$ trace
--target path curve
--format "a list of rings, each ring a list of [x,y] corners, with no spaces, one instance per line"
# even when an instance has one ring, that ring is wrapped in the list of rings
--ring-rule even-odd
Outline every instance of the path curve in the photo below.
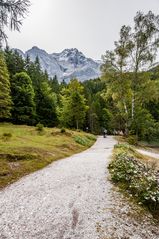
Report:
[[[152,221],[151,215],[144,214],[140,215],[140,209],[129,202],[124,197],[112,184],[108,179],[108,173],[107,168],[115,141],[112,137],[102,138],[100,136],[94,146],[84,152],[75,155],[63,160],[60,160],[41,170],[25,177],[0,192],[0,239],[89,239],[108,238],[114,239],[119,238],[146,239],[159,239],[159,234],[158,229]]]

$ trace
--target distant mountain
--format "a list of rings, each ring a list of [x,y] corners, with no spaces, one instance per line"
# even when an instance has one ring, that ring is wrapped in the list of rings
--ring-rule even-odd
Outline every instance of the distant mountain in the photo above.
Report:
[[[67,83],[70,79],[74,78],[78,78],[81,81],[92,79],[96,78],[100,76],[100,67],[101,63],[100,61],[96,61],[90,58],[87,58],[82,52],[78,51],[79,50],[75,48],[67,49],[64,50],[60,53],[55,53],[49,54],[44,50],[38,48],[38,47],[34,46],[29,50],[24,53],[21,50],[17,49],[13,49],[18,51],[21,56],[25,59],[28,54],[33,62],[38,55],[42,69],[47,71],[50,77],[57,75],[57,76],[60,82],[64,79]]]

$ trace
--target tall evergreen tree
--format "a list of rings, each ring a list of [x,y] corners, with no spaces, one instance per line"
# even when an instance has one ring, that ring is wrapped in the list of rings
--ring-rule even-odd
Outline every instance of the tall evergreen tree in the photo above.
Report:
[[[60,85],[58,81],[56,74],[54,77],[50,79],[49,84],[53,91],[54,92],[58,94],[59,94],[60,90]]]
[[[86,115],[86,111],[88,110],[88,106],[86,104],[86,100],[83,93],[83,86],[79,83],[77,79],[72,79],[74,80],[71,80],[67,87],[68,88],[63,89],[63,94],[61,98],[61,106],[59,110],[59,118],[61,125],[65,125],[64,126],[76,128],[76,129],[83,128],[84,122]]]
[[[41,68],[38,56],[37,56],[35,60],[35,62],[31,62],[28,56],[25,62],[26,70],[29,76],[31,77],[35,93],[36,114],[36,123],[40,122],[47,126],[55,126],[57,122],[56,109],[57,99],[56,94],[52,89],[50,86],[49,77],[46,70],[44,73],[41,69]]]
[[[12,118],[14,123],[26,124],[30,124],[34,123],[35,113],[34,90],[32,84],[31,78],[24,72],[20,72],[22,73],[16,73],[12,80],[11,81],[11,90],[12,98],[14,105],[12,109]]]
[[[10,117],[10,112],[12,103],[10,93],[10,85],[9,76],[3,54],[4,53],[0,52],[0,119],[3,120]]]
[[[19,73],[25,71],[25,62],[21,55],[18,52],[11,49],[7,46],[4,52],[5,56],[5,58],[6,62],[10,77],[11,78],[17,73]]]
[[[37,90],[36,93],[36,121],[41,123],[45,125],[46,126],[54,126],[57,124],[56,105],[57,99],[56,95],[52,90],[47,81],[44,81],[40,83],[38,92]]]
[[[110,133],[112,131],[111,126],[110,118],[111,118],[109,113],[108,113],[108,109],[105,108],[108,107],[107,103],[103,98],[101,95],[103,90],[105,90],[106,84],[105,86],[105,82],[101,81],[101,79],[97,78],[99,79],[90,80],[83,82],[85,96],[87,100],[87,105],[88,103],[89,108],[86,115],[85,128],[88,127],[90,132],[97,134],[100,134],[105,127]],[[107,111],[108,114],[106,114]]]

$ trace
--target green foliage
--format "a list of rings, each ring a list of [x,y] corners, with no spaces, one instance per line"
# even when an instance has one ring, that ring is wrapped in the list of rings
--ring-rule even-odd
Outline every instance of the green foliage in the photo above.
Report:
[[[84,121],[86,116],[86,112],[88,109],[87,104],[86,106],[86,101],[83,94],[82,95],[83,89],[82,85],[77,81],[79,80],[73,79],[75,80],[71,80],[67,87],[68,88],[63,89],[61,97],[61,105],[58,110],[59,120],[61,125],[63,126],[70,127],[78,129],[83,127]]]
[[[120,36],[119,40],[115,42],[115,47],[114,51],[107,51],[103,58],[102,73],[102,78],[106,83],[106,87],[105,94],[103,94],[104,98],[113,102],[113,108],[115,128],[122,129],[126,135],[129,130],[133,130],[139,137],[144,134],[147,122],[144,117],[150,117],[146,111],[147,105],[151,102],[158,102],[159,98],[159,82],[157,78],[155,80],[152,76],[152,73],[143,71],[143,67],[149,67],[155,59],[156,52],[158,47],[159,38],[158,25],[159,15],[155,16],[150,10],[146,15],[138,11],[134,19],[134,27],[127,26],[123,26],[120,31]]]
[[[21,160],[33,160],[37,158],[37,154],[26,153],[24,154],[15,154],[8,153],[4,154],[0,154],[0,157],[5,159],[9,161],[9,162],[13,162]]]
[[[12,134],[11,133],[3,133],[3,137],[10,137],[8,138],[12,137]]]
[[[74,138],[75,142],[84,146],[89,146],[90,142],[89,141],[86,137],[82,137],[78,135],[77,134]]]
[[[0,119],[3,120],[10,117],[10,112],[12,104],[10,93],[10,85],[9,76],[6,64],[2,52],[0,52]]]
[[[6,133],[3,133],[2,138],[4,141],[9,141],[12,137],[12,133],[8,132],[4,132]]]
[[[56,94],[52,92],[50,87],[48,83],[45,81],[46,82],[42,82],[39,84],[39,88],[37,92],[36,90],[36,115],[37,121],[41,122],[42,123],[46,126],[55,126],[57,120],[56,115],[56,107],[57,99]]]
[[[90,140],[95,141],[96,139],[97,138],[93,135],[86,135],[86,138]]]
[[[97,78],[97,79],[85,81],[83,84],[84,88],[84,92],[87,102],[88,107],[89,107],[87,112],[86,113],[86,119],[85,126],[88,127],[90,132],[97,134],[101,134],[101,128],[106,128],[109,132],[112,130],[111,127],[110,110],[108,114],[108,108],[107,110],[108,105],[101,95],[102,92],[105,88],[106,87],[105,82],[101,81],[101,79]]]
[[[55,77],[50,79],[49,84],[51,88],[53,91],[54,92],[57,94],[61,93],[60,92],[60,85],[58,81],[57,76],[55,76]]]
[[[84,136],[77,135],[75,136],[74,137],[75,142],[84,146],[91,146],[92,145],[92,141],[95,141],[96,139],[96,137],[94,135],[88,134]]]
[[[39,122],[36,126],[36,130],[40,132],[43,132],[44,130],[44,125],[40,123]]]
[[[30,59],[28,55],[25,62],[26,66],[26,70],[28,74],[31,78],[34,89],[35,94],[36,114],[36,122],[40,122],[44,124],[46,126],[55,126],[57,123],[57,116],[56,112],[57,100],[57,96],[55,92],[52,88],[52,84],[53,83],[49,82],[49,78],[47,72],[43,72],[41,69],[39,59],[37,56],[34,63],[30,61]]]
[[[60,132],[62,133],[66,133],[66,129],[65,128],[61,128]]]
[[[84,97],[78,92],[73,92],[70,98],[70,112],[71,122],[72,120],[74,127],[75,125],[77,129],[80,128],[82,128],[85,118],[87,109],[88,109],[86,105]]]
[[[6,62],[10,77],[12,79],[15,74],[17,73],[24,72],[25,70],[25,63],[21,55],[15,50],[15,51],[11,49],[7,46],[4,52]]]
[[[114,160],[110,163],[109,168],[112,180],[116,183],[125,188],[140,202],[147,206],[150,210],[154,211],[159,209],[159,185],[157,179],[157,175],[155,170],[149,167],[142,163],[134,157],[132,151],[128,150],[128,148],[122,145],[121,148],[115,151],[115,156]]]
[[[122,149],[126,150],[131,149],[131,146],[127,143],[119,143],[121,144],[117,144],[113,147],[116,149]]]
[[[16,73],[11,82],[11,92],[12,98],[14,105],[12,109],[12,114],[13,122],[17,123],[26,124],[31,124],[33,121],[35,114],[35,108],[34,95],[34,91],[30,77],[24,72],[20,72],[22,73]]]
[[[137,145],[138,141],[138,137],[135,135],[129,135],[127,138],[127,142],[131,145]]]

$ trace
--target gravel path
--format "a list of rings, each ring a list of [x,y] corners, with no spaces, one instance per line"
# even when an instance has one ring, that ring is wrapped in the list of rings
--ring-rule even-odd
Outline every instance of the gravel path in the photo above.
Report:
[[[139,207],[134,205],[131,201],[125,198],[111,183],[108,179],[108,173],[107,168],[115,141],[112,137],[102,138],[100,136],[94,146],[84,152],[75,155],[63,160],[57,161],[44,169],[23,178],[0,192],[0,239],[99,239],[115,239],[119,238],[128,239],[159,239],[159,231],[157,226],[153,221],[151,215],[144,213]]]

